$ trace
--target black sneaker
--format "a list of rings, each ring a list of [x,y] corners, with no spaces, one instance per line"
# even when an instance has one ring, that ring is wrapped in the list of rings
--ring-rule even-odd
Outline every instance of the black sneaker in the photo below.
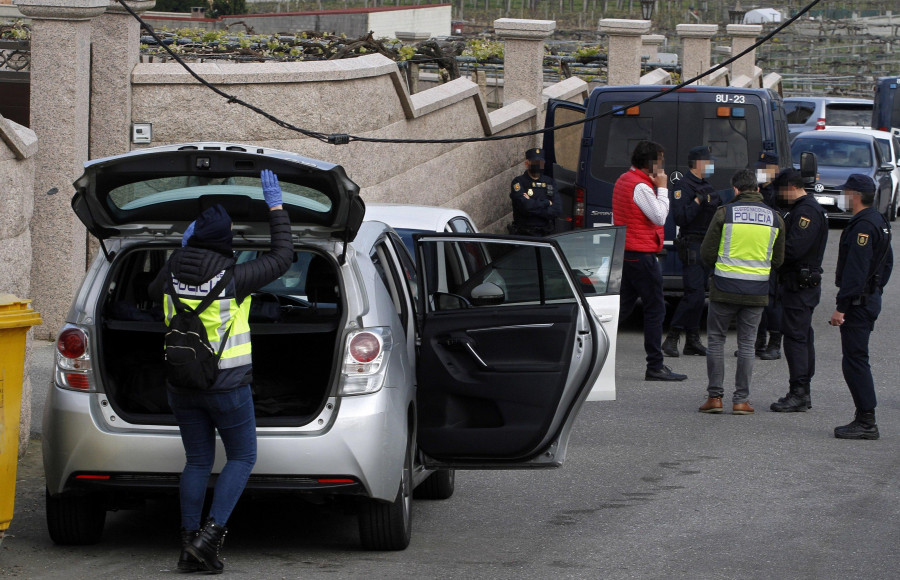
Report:
[[[659,369],[647,369],[645,373],[645,381],[682,381],[686,379],[687,375],[672,372],[666,365]]]

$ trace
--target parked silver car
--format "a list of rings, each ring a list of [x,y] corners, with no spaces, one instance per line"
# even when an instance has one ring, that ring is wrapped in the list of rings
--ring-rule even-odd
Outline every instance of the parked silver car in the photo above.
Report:
[[[55,374],[44,412],[43,454],[47,488],[46,517],[52,540],[67,545],[99,542],[107,510],[132,506],[137,499],[176,492],[185,457],[177,427],[165,399],[161,297],[147,295],[147,286],[179,243],[186,227],[208,204],[221,203],[233,218],[237,261],[249,260],[267,249],[269,226],[258,173],[266,167],[278,175],[294,232],[295,262],[285,275],[252,296],[253,392],[258,428],[258,457],[246,493],[283,491],[293,499],[306,494],[342,495],[358,503],[361,541],[369,549],[404,549],[410,540],[413,487],[436,499],[452,494],[452,480],[441,474],[452,468],[543,468],[561,466],[574,419],[607,360],[611,339],[585,298],[585,292],[608,302],[607,322],[617,314],[624,230],[616,227],[570,232],[559,240],[439,233],[417,236],[418,268],[395,232],[382,222],[362,222],[365,210],[358,188],[339,166],[272,149],[228,143],[197,143],[145,149],[87,163],[72,202],[75,213],[101,242],[102,252],[93,262],[75,297],[59,339]],[[214,473],[225,463],[220,451]]]

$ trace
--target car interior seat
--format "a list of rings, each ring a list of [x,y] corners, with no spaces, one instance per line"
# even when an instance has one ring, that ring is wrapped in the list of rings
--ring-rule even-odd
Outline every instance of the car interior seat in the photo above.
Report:
[[[340,302],[339,287],[334,267],[324,256],[316,255],[310,261],[307,270],[305,288],[308,301],[315,306],[323,304],[336,304]]]

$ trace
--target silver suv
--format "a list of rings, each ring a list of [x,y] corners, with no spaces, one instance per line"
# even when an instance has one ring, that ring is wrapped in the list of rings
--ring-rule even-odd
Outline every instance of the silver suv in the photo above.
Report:
[[[288,273],[252,296],[253,390],[258,426],[258,459],[246,490],[250,495],[258,491],[342,495],[357,503],[362,544],[368,549],[403,549],[409,544],[413,488],[423,497],[446,498],[454,492],[453,468],[559,467],[577,411],[599,378],[614,338],[603,326],[615,320],[624,230],[614,227],[569,233],[559,240],[437,233],[417,236],[418,269],[398,235],[382,222],[362,222],[365,209],[357,187],[339,166],[264,147],[222,143],[195,143],[146,149],[87,163],[75,186],[73,209],[102,246],[77,293],[59,337],[55,374],[44,412],[43,454],[46,477],[46,515],[51,539],[60,544],[88,544],[101,540],[106,511],[134,505],[134,500],[176,492],[185,454],[164,394],[162,297],[148,295],[147,286],[177,246],[189,221],[211,204],[222,203],[234,220],[234,246],[239,263],[265,251],[269,242],[267,213],[258,176],[264,167],[278,174],[294,235],[294,262]]]

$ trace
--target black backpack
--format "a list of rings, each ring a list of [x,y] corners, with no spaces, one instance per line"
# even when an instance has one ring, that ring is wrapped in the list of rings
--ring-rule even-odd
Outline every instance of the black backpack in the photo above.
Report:
[[[218,363],[223,351],[234,321],[229,326],[222,339],[218,352],[214,351],[207,337],[207,332],[199,315],[214,302],[233,277],[233,270],[229,267],[223,276],[196,308],[192,309],[181,302],[171,285],[168,287],[176,311],[169,324],[169,328],[164,340],[165,348],[165,367],[166,379],[173,387],[185,389],[206,390],[213,385],[218,373]]]

